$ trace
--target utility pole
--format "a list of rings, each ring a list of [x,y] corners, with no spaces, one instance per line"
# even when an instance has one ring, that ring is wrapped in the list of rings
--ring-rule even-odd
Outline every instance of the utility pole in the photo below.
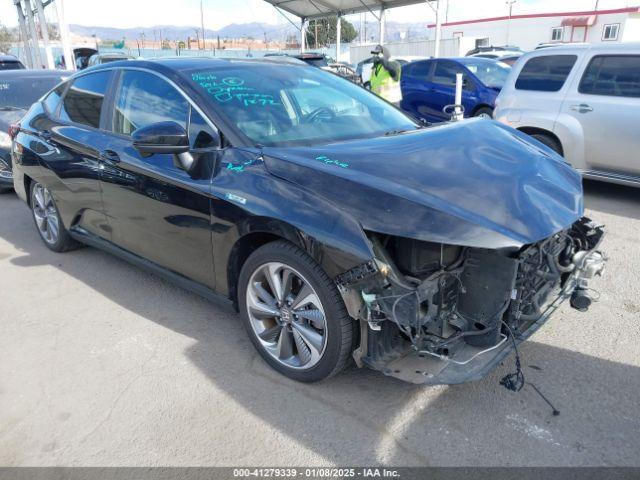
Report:
[[[203,7],[203,0],[200,1],[201,19],[201,28],[203,45],[203,49],[206,49],[205,34],[204,24]]]
[[[507,0],[506,3],[508,6],[509,11],[508,14],[507,32],[506,39],[506,45],[509,45],[510,39],[510,25],[511,21],[513,4],[517,2],[517,0]]]

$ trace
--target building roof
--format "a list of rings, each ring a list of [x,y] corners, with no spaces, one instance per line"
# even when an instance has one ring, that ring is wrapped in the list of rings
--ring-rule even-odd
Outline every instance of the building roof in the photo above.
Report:
[[[301,18],[307,19],[322,18],[337,14],[345,15],[378,10],[382,8],[387,9],[416,4],[425,3],[425,0],[264,0],[274,6]]]
[[[512,20],[532,18],[561,17],[585,17],[609,14],[626,13],[640,13],[640,7],[638,6],[632,7],[606,10],[588,11],[566,12],[556,12],[518,15],[493,17],[469,20],[458,21],[443,23],[442,26],[452,26],[488,22],[497,21]],[[428,24],[427,28],[434,28],[436,24]]]

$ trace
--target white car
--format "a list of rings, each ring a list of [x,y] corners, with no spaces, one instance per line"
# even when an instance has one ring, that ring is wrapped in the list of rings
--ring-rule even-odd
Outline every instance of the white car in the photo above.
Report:
[[[585,177],[640,187],[640,66],[640,43],[607,44],[570,46],[541,49],[526,54],[516,63],[497,99],[494,114],[495,119],[529,134],[560,154]]]

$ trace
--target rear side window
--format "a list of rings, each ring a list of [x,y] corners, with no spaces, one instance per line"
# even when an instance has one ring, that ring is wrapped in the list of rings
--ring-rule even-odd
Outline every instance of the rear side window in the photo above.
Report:
[[[640,98],[640,55],[612,56],[597,56],[592,59],[586,69],[579,86],[579,92],[586,94]]]
[[[406,75],[418,78],[426,79],[428,76],[431,64],[431,62],[412,62],[402,67],[402,75]]]
[[[103,71],[85,75],[74,80],[64,97],[59,116],[61,120],[68,121],[96,128],[100,127],[100,118],[104,99],[109,83],[111,73],[108,71]]]
[[[122,79],[119,91],[117,95],[114,115],[113,132],[130,136],[136,129],[160,122],[174,121],[186,129],[189,112],[189,104],[179,92],[162,78],[150,73],[132,70],[125,70],[122,75]]]
[[[47,95],[43,101],[45,107],[47,111],[50,115],[55,115],[57,109],[67,84],[63,83]]]
[[[525,90],[551,92],[559,91],[564,84],[571,70],[577,59],[577,55],[549,55],[536,57],[529,59],[523,67],[516,81],[515,88],[519,90]]]

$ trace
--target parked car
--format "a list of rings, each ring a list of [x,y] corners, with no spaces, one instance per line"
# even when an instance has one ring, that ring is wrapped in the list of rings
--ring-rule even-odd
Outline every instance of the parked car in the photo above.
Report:
[[[132,60],[135,58],[124,53],[116,52],[111,52],[109,53],[95,53],[89,58],[87,63],[87,67],[91,67],[97,65],[118,61],[127,60]]]
[[[492,117],[495,100],[511,69],[508,65],[488,59],[475,57],[462,57],[460,58],[441,58],[409,63],[404,67],[401,79],[402,99],[401,108],[418,118],[422,118],[430,122],[439,122],[449,120],[451,114],[443,111],[446,106],[454,104],[456,73],[463,73],[463,84],[462,103],[465,117],[477,117],[488,118]]]
[[[513,52],[497,51],[495,52],[483,53],[479,53],[471,55],[473,57],[487,58],[504,63],[511,66],[525,53],[523,52]]]
[[[360,76],[362,84],[367,88],[370,88],[370,82],[371,74],[373,66],[373,57],[370,57],[358,63],[356,67],[356,73]],[[393,56],[389,59],[399,62],[401,66],[403,66],[413,61],[422,60],[430,58],[431,57],[417,56]]]
[[[504,46],[479,46],[467,52],[464,56],[471,56],[479,54],[503,54],[510,53],[508,54],[519,53],[524,53],[519,47],[515,46],[506,45]]]
[[[21,70],[0,71],[0,194],[13,189],[13,180],[11,156],[11,140],[10,135],[11,125],[18,121],[37,100],[68,76],[66,73],[55,70],[35,70],[19,69]]]
[[[498,99],[494,118],[534,137],[560,154],[585,177],[630,185],[640,185],[640,163],[637,159],[640,142],[638,127],[640,120],[640,43],[607,44],[567,46],[538,50],[525,55],[512,71]]]
[[[333,61],[325,55],[320,53],[311,53],[302,53],[297,55],[293,55],[293,57],[303,61],[308,65],[321,68],[326,67]]]
[[[4,70],[8,70],[25,69],[25,67],[20,60],[16,57],[12,55],[8,55],[0,53],[0,71]]]
[[[14,131],[15,189],[31,208],[37,230],[48,248],[59,253],[84,244],[101,248],[148,269],[202,295],[236,308],[254,346],[269,365],[292,379],[315,382],[341,371],[350,360],[415,383],[455,383],[481,378],[547,320],[556,303],[570,295],[575,308],[588,308],[587,281],[602,270],[603,260],[597,249],[604,230],[583,216],[581,177],[553,151],[498,122],[473,120],[426,129],[382,99],[344,79],[315,68],[267,61],[183,58],[101,65],[79,73],[33,106]]]

